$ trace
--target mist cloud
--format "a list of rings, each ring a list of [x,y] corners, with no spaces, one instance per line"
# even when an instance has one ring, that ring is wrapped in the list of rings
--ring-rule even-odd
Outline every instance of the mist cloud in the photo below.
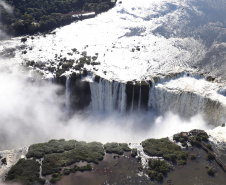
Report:
[[[12,14],[13,12],[13,8],[3,0],[1,0],[0,3],[0,9],[2,7],[6,12]],[[3,31],[3,27],[1,21],[1,13],[0,15],[0,40],[7,38],[8,34]]]
[[[117,113],[113,113],[108,115],[101,113],[94,113],[89,109],[88,109],[82,113],[76,113],[73,117],[68,120],[65,119],[65,111],[61,104],[65,101],[63,96],[56,95],[61,88],[51,83],[30,83],[25,76],[12,72],[8,69],[13,69],[11,65],[7,67],[5,63],[2,68],[0,64],[0,82],[1,86],[0,97],[0,136],[1,146],[0,150],[16,148],[27,146],[33,143],[47,141],[51,139],[60,139],[60,138],[81,140],[88,141],[99,141],[104,143],[116,141],[117,142],[140,142],[145,139],[150,138],[157,138],[170,136],[177,132],[185,130],[190,130],[194,128],[198,128],[205,129],[209,128],[200,116],[198,115],[190,119],[190,121],[185,121],[178,116],[170,113],[160,116],[156,116],[153,112],[138,113],[134,113],[131,115],[122,115]]]

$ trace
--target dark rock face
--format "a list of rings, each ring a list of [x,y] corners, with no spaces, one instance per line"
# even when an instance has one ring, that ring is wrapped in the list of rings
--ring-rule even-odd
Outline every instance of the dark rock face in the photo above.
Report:
[[[133,111],[141,109],[142,110],[147,110],[148,108],[149,90],[151,86],[151,81],[150,84],[146,82],[142,81],[141,83],[135,83],[135,84],[132,82],[127,82],[126,86],[127,104],[127,111]]]
[[[88,75],[88,73],[84,73],[83,75],[74,73],[70,77],[69,84],[67,84],[67,77],[63,76],[57,77],[54,80],[55,83],[61,85],[63,88],[61,92],[59,92],[62,96],[66,95],[68,89],[70,94],[69,100],[70,102],[70,107],[71,111],[82,110],[89,106],[92,100],[91,97],[91,93],[90,86],[89,82],[83,81],[82,78]],[[126,92],[126,112],[130,112],[138,110],[147,110],[148,108],[149,90],[152,85],[152,82],[147,82],[144,81],[140,82],[127,82],[126,87],[125,94]],[[95,76],[94,81],[95,82],[100,83],[100,80],[106,80],[104,79],[103,79],[99,76]],[[116,81],[114,81],[110,83],[114,83]],[[117,101],[118,103],[118,99],[117,97]]]
[[[81,74],[73,74],[70,78],[69,86],[68,88],[70,92],[70,107],[72,111],[79,110],[81,110],[89,106],[89,105],[91,101],[91,95],[89,83],[81,80]],[[61,93],[62,93],[63,96],[66,92],[66,82],[67,78],[64,76],[59,77],[55,78],[54,82],[64,87]]]

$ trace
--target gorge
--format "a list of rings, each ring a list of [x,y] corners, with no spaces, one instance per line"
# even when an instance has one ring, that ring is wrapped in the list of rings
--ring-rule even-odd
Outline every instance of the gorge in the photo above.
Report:
[[[169,137],[178,132],[199,129],[205,130],[210,137],[210,142],[214,143],[224,151],[226,139],[226,95],[225,76],[226,62],[226,36],[225,23],[226,9],[224,0],[191,0],[187,1],[171,0],[145,0],[141,2],[136,0],[123,0],[106,12],[100,13],[96,17],[71,23],[72,24],[58,28],[47,34],[26,35],[19,37],[10,37],[0,41],[0,82],[1,86],[0,107],[0,132],[1,150],[12,149],[28,146],[35,143],[46,142],[52,139],[72,139],[89,142],[96,141],[104,143],[111,142],[139,143],[148,138],[154,138]],[[19,150],[18,158],[25,157],[26,149]],[[224,156],[222,151],[220,155]]]

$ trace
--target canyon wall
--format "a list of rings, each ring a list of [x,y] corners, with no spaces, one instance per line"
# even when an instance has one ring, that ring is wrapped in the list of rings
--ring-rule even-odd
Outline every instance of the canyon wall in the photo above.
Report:
[[[74,111],[82,110],[89,107],[94,111],[98,111],[106,113],[110,113],[114,111],[121,113],[130,113],[134,111],[154,111],[160,114],[170,111],[181,116],[182,117],[188,119],[197,114],[201,114],[207,122],[213,125],[220,125],[226,121],[226,97],[220,94],[216,97],[191,89],[189,90],[185,88],[169,87],[166,82],[170,81],[168,77],[167,80],[154,79],[153,81],[140,81],[142,82],[131,81],[126,83],[122,83],[115,81],[109,81],[98,76],[94,76],[87,74],[74,74],[69,77],[59,77],[53,80],[58,84],[60,84],[65,87],[61,93],[65,94],[65,108],[73,112]],[[198,81],[199,78],[185,76],[190,79],[195,79]],[[175,78],[181,78],[177,74]]]

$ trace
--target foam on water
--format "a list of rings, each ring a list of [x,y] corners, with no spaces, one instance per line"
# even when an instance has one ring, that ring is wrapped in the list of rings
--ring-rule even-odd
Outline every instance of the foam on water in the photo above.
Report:
[[[78,59],[80,55],[68,55],[71,51],[71,49],[76,48],[81,52],[86,50],[89,55],[94,56],[95,53],[99,53],[98,60],[101,64],[98,68],[98,72],[94,71],[95,73],[108,79],[114,79],[119,81],[138,80],[142,80],[158,74],[163,74],[191,69],[193,65],[205,64],[206,67],[206,62],[202,62],[210,51],[209,45],[216,49],[215,54],[213,51],[212,55],[217,55],[219,49],[218,45],[224,40],[224,21],[219,18],[218,24],[211,24],[217,17],[210,18],[210,14],[205,8],[201,6],[204,1],[187,1],[171,0],[167,1],[161,0],[143,0],[142,3],[137,0],[124,0],[122,4],[117,4],[114,8],[91,19],[76,22],[64,27],[55,30],[56,34],[41,36],[35,36],[33,40],[29,38],[26,44],[27,48],[32,48],[32,50],[28,50],[26,55],[21,54],[21,51],[17,53],[17,57],[23,60],[33,60],[42,62],[55,61],[55,54],[59,54],[69,59]],[[215,0],[207,0],[206,7],[214,11],[221,11],[219,6],[220,2],[215,2]],[[215,36],[215,40],[209,44],[203,37],[210,31],[208,30],[214,30]],[[10,44],[13,47],[20,45],[20,37]],[[92,66],[86,66],[87,69],[93,70]],[[7,40],[3,45],[10,45]],[[187,30],[193,30],[191,35]],[[220,70],[222,66],[215,66]],[[211,2],[217,5],[212,7]],[[103,73],[107,70],[107,74]]]

